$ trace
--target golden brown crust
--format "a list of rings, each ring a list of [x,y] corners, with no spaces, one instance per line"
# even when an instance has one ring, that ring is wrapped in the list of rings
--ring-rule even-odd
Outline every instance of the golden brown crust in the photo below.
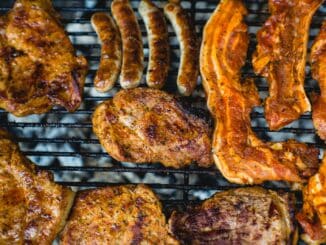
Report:
[[[147,72],[146,81],[149,87],[161,89],[166,81],[169,69],[170,57],[170,49],[169,44],[168,31],[164,16],[160,9],[154,4],[149,0],[142,0],[139,5],[139,12],[145,24],[147,30],[149,47],[149,62]]]
[[[307,185],[303,191],[303,195],[304,203],[301,212],[297,214],[297,218],[299,222],[303,228],[305,232],[301,238],[309,244],[319,244],[326,243],[326,179],[326,158],[325,156],[318,172],[318,173],[310,178]]]
[[[223,0],[212,15],[205,27],[201,51],[200,64],[204,87],[207,95],[207,105],[215,119],[216,124],[213,141],[213,156],[216,164],[222,173],[229,181],[242,184],[248,183],[252,184],[270,180],[282,180],[294,182],[302,182],[316,172],[318,167],[318,149],[293,141],[278,143],[266,143],[257,138],[251,127],[250,113],[253,107],[260,104],[257,90],[252,80],[240,82],[240,70],[245,61],[248,43],[247,27],[243,21],[243,17],[247,12],[241,0]]]
[[[143,50],[142,36],[138,22],[134,12],[128,0],[113,0],[111,7],[112,14],[119,28],[121,35],[123,48],[122,49],[123,60],[122,61],[122,67],[120,75],[120,83],[123,88],[127,89],[136,87],[140,84],[143,72],[144,67],[143,62],[144,57]]]
[[[75,204],[70,218],[65,228],[61,238],[61,244],[127,244],[178,244],[178,242],[169,234],[165,218],[162,212],[162,208],[158,199],[151,189],[143,185],[128,185],[124,186],[109,187],[98,189],[82,191],[77,194]]]
[[[180,64],[177,81],[179,92],[183,95],[189,96],[194,90],[196,86],[199,72],[199,43],[197,39],[196,29],[186,11],[182,8],[180,4],[172,1],[170,1],[164,8],[164,13],[171,23],[176,33],[180,46],[181,53]]]
[[[11,139],[8,133],[0,128],[0,244],[51,244],[64,225],[74,198],[74,192],[67,188],[54,183],[52,174],[50,172],[38,170],[36,166],[23,156],[18,147]]]
[[[326,105],[326,21],[324,21],[320,31],[316,39],[315,40],[311,50],[311,65],[313,78],[319,82],[319,86],[321,91],[321,96],[315,96],[313,106],[313,111],[312,115],[315,128],[316,128],[317,132],[321,139],[326,140],[326,109],[325,111]]]
[[[98,35],[102,45],[101,50],[101,58],[98,70],[95,77],[94,82],[95,88],[100,92],[105,92],[111,89],[114,85],[117,79],[121,69],[122,57],[122,46],[120,34],[118,29],[112,18],[106,13],[94,13],[91,19],[92,26]]]
[[[212,162],[211,155],[210,129],[208,124],[203,120],[187,112],[173,96],[159,90],[147,88],[134,88],[136,89],[123,90],[116,94],[113,99],[105,101],[97,107],[93,115],[93,130],[98,137],[102,145],[112,157],[119,161],[125,161],[139,163],[146,163],[159,162],[168,167],[180,168],[196,162],[201,166],[206,167],[210,166]]]
[[[18,116],[24,116],[30,114],[47,112],[54,105],[60,105],[71,111],[76,110],[82,101],[82,94],[87,68],[87,62],[83,56],[75,57],[74,49],[67,35],[59,22],[58,15],[53,9],[50,1],[46,0],[37,0],[31,1],[21,0],[17,0],[12,10],[6,15],[0,18],[0,107]]]
[[[304,113],[311,110],[310,104],[304,90],[306,56],[310,22],[313,15],[323,1],[324,0],[269,0],[269,6],[271,15],[257,35],[258,45],[255,53],[253,57],[253,65],[256,73],[265,76],[270,84],[269,95],[265,104],[265,113],[267,122],[271,130],[278,130],[284,126],[297,119]]]
[[[273,191],[264,189],[259,187],[252,187],[250,188],[242,188],[220,192],[216,194],[211,198],[205,201],[201,205],[194,207],[189,207],[187,211],[181,212],[174,211],[169,221],[170,232],[184,244],[208,245],[212,244],[296,244],[296,229],[294,219],[294,207],[295,199],[294,195],[287,193],[279,194]]]

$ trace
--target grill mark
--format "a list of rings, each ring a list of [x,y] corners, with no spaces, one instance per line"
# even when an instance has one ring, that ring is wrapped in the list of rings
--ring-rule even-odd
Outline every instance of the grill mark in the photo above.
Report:
[[[140,213],[135,224],[131,229],[133,233],[133,238],[131,244],[132,245],[139,245],[143,238],[142,229],[143,223],[144,225],[145,217],[141,214]]]

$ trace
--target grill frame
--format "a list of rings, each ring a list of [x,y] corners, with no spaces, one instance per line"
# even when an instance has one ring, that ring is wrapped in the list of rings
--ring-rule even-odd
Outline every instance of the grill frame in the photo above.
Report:
[[[210,196],[213,192],[239,187],[227,182],[215,167],[208,169],[199,168],[193,165],[185,169],[177,169],[165,168],[158,164],[127,164],[116,161],[107,155],[103,149],[99,152],[92,150],[84,151],[81,145],[99,145],[99,141],[94,136],[84,137],[77,135],[62,137],[51,137],[44,135],[35,137],[37,131],[44,132],[61,129],[79,131],[90,133],[92,129],[90,117],[96,104],[113,97],[113,93],[98,94],[94,93],[93,80],[99,59],[100,46],[95,33],[89,26],[90,15],[96,12],[108,11],[108,1],[83,0],[53,0],[55,8],[63,16],[62,20],[64,25],[68,29],[68,33],[78,52],[83,53],[90,62],[91,66],[86,83],[83,106],[74,113],[70,113],[61,108],[54,108],[47,114],[52,117],[34,116],[26,118],[15,118],[0,109],[0,126],[9,129],[14,135],[18,135],[17,140],[23,148],[23,152],[36,163],[43,158],[50,158],[54,160],[49,164],[43,164],[39,167],[54,172],[57,182],[65,185],[80,188],[89,188],[140,182],[127,180],[118,182],[114,181],[93,181],[87,176],[77,181],[64,180],[63,175],[78,172],[84,173],[88,176],[96,173],[113,173],[119,175],[126,173],[133,173],[137,175],[151,174],[171,178],[168,183],[159,183],[155,181],[145,183],[150,186],[159,194],[167,213],[173,208],[196,203],[201,199]],[[321,149],[325,148],[325,143],[317,137],[311,123],[311,114],[307,113],[301,117],[299,121],[283,129],[279,132],[271,132],[266,125],[262,108],[258,108],[251,113],[255,133],[265,140],[269,140],[294,138],[313,145]],[[253,73],[250,61],[251,56],[256,44],[255,33],[269,16],[266,0],[247,0],[246,3],[249,13],[247,20],[251,40],[248,55],[248,59],[243,71],[243,77],[254,77],[262,99],[266,95],[268,88],[266,81]],[[201,37],[203,27],[210,14],[215,8],[219,1],[215,0],[197,1],[182,1],[198,29],[198,33]],[[173,65],[168,81],[175,81],[178,64],[178,45],[175,41],[175,36],[169,23],[169,33],[172,44],[173,54],[171,58]],[[323,7],[318,10],[313,19],[311,33],[309,40],[309,48],[326,14],[326,7],[325,2]],[[73,146],[73,151],[38,150],[35,146],[40,144],[51,145],[69,144]],[[312,80],[308,63],[307,63],[306,93],[319,92],[316,82]],[[270,182],[263,185],[265,187],[278,190],[291,191],[287,184]],[[14,1],[2,1],[0,5],[0,14],[7,12],[12,6]],[[61,158],[78,158],[84,166],[73,166]],[[98,164],[94,166],[86,164],[90,158],[96,161],[100,158],[110,163],[109,165]],[[176,85],[168,82],[164,89],[170,92],[176,92]],[[140,21],[143,37],[145,42],[144,49],[148,49],[144,24]],[[75,31],[70,28],[75,25],[86,26],[85,31]],[[76,118],[76,122],[62,122],[61,118],[67,117]],[[301,192],[296,191],[298,208],[302,202]],[[205,97],[199,83],[196,94],[200,97]],[[80,43],[82,38],[91,38],[93,42]],[[161,6],[166,1],[153,1]],[[171,194],[167,194],[160,191],[169,189]],[[94,3],[95,7],[88,7],[86,3]],[[117,82],[114,90],[119,90],[120,86]],[[32,133],[25,134],[26,129],[31,129]],[[195,192],[204,192],[204,195],[192,194]],[[148,56],[145,51],[145,61],[147,65]],[[140,1],[131,0],[134,6]],[[88,120],[78,121],[79,116]],[[66,7],[69,3],[72,7]]]

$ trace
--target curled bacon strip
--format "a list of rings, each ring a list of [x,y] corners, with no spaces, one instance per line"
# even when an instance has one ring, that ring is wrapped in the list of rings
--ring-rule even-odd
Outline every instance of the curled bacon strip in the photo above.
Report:
[[[244,65],[248,46],[247,27],[243,20],[247,12],[243,3],[239,0],[222,0],[220,4],[210,18],[205,27],[200,57],[200,67],[204,86],[207,96],[207,105],[214,118],[216,123],[213,141],[213,154],[216,165],[229,181],[242,184],[252,184],[270,180],[281,180],[293,182],[304,182],[306,178],[315,173],[318,167],[318,149],[293,141],[278,143],[266,143],[257,138],[251,128],[250,113],[253,107],[259,105],[259,97],[255,85],[252,80],[240,82],[240,69]]]

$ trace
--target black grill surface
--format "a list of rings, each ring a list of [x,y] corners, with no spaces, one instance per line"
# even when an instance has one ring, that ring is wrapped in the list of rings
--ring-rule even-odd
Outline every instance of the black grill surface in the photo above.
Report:
[[[93,13],[101,11],[109,11],[110,1],[82,0],[53,0],[54,6],[60,13],[66,29],[78,52],[83,54],[89,61],[90,69],[86,82],[83,105],[74,113],[70,113],[61,108],[55,108],[45,115],[37,115],[21,118],[15,117],[0,109],[0,127],[5,127],[16,136],[24,153],[43,169],[50,170],[55,174],[55,180],[61,184],[71,186],[75,189],[88,188],[130,183],[145,183],[152,187],[160,197],[168,214],[172,208],[185,206],[211,196],[214,192],[237,187],[237,185],[231,184],[224,179],[216,168],[206,169],[199,168],[194,165],[188,168],[178,170],[165,168],[158,164],[148,164],[138,165],[130,163],[120,163],[111,158],[102,148],[92,131],[91,116],[95,106],[106,99],[111,98],[120,88],[118,82],[112,91],[102,94],[96,92],[93,86],[93,79],[96,72],[100,56],[100,47],[97,37],[90,24],[90,18]],[[272,132],[268,129],[264,117],[263,110],[260,106],[252,112],[252,125],[256,133],[265,140],[274,141],[281,141],[291,138],[314,145],[322,149],[326,145],[316,136],[311,120],[311,114],[305,114],[300,119],[278,132]],[[249,29],[251,41],[248,56],[248,60],[243,70],[243,77],[254,77],[262,99],[266,97],[268,89],[266,81],[253,73],[250,59],[256,45],[256,32],[269,16],[267,0],[247,0],[246,3],[249,13],[246,19]],[[182,1],[182,5],[187,9],[196,26],[199,35],[201,36],[203,26],[219,2],[214,0],[204,1]],[[166,91],[176,93],[176,87],[175,83],[179,61],[179,46],[174,33],[169,24],[169,30],[171,46],[171,66],[169,78],[165,87]],[[326,15],[326,3],[315,14],[311,27],[309,41],[309,47],[316,36],[323,20]],[[310,95],[318,90],[317,84],[311,77],[309,64],[307,64],[306,73],[306,92]],[[200,106],[205,104],[204,95],[202,87],[199,83],[193,98]],[[139,19],[144,39],[145,64],[148,60],[148,48],[146,32],[143,22]],[[12,6],[14,1],[0,0],[0,14],[7,12]],[[283,183],[271,183],[264,184],[265,187],[290,191],[290,187]],[[298,207],[301,203],[301,192],[295,192],[298,198]],[[139,2],[131,0],[133,7],[137,9]],[[165,1],[153,1],[161,7]]]

